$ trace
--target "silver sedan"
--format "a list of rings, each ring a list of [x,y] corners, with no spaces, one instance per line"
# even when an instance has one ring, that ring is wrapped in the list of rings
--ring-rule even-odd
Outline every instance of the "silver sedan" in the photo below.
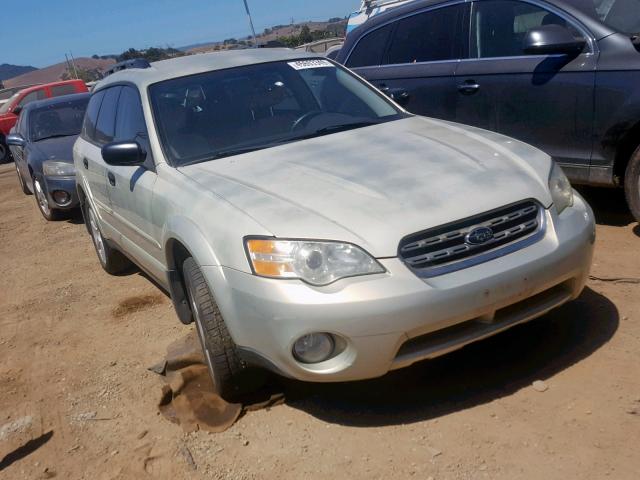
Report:
[[[129,64],[97,84],[88,108],[84,131],[74,148],[80,199],[103,268],[115,274],[133,260],[170,292],[179,317],[184,323],[195,322],[216,388],[228,398],[248,387],[249,372],[257,366],[304,381],[329,382],[371,378],[451,351],[537,317],[581,294],[591,265],[595,229],[592,211],[547,154],[521,142],[476,128],[411,115],[360,78],[332,61],[286,50],[252,50],[185,57],[151,64]]]

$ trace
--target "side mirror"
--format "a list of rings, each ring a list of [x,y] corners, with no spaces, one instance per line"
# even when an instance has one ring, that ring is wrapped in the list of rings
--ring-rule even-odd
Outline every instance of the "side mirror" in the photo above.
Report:
[[[535,54],[540,55],[557,54],[578,55],[584,48],[587,41],[583,38],[576,38],[569,29],[563,26],[551,24],[529,30],[525,36],[523,43],[523,49],[526,54]]]
[[[26,142],[22,135],[15,133],[11,133],[13,134],[9,134],[6,138],[6,141],[7,145],[23,148],[26,146]]]
[[[21,106],[17,106],[13,109],[12,113],[17,116],[18,115],[20,114],[23,109],[23,107]]]
[[[104,160],[108,165],[117,166],[139,166],[143,164],[146,158],[146,153],[142,147],[135,141],[126,141],[122,142],[114,142],[104,145],[101,150],[102,156]]]

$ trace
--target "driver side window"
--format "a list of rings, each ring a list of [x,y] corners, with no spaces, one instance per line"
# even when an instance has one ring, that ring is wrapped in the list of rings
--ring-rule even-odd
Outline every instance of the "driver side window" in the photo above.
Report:
[[[491,1],[474,2],[473,7],[470,58],[488,58],[521,56],[526,54],[523,50],[523,43],[525,36],[529,30],[548,25],[557,25],[566,27],[577,37],[581,37],[582,33],[564,19],[556,14],[535,5],[523,2],[511,0],[489,0]]]

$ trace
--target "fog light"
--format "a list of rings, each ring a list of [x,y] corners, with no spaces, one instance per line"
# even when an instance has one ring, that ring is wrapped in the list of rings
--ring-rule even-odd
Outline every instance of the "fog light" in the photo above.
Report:
[[[309,364],[322,362],[331,357],[335,348],[335,342],[333,336],[327,333],[311,333],[300,338],[296,341],[293,347],[293,353],[296,359],[303,363]]]
[[[52,197],[55,202],[59,205],[64,205],[68,204],[71,200],[71,196],[65,191],[57,190],[52,193]]]

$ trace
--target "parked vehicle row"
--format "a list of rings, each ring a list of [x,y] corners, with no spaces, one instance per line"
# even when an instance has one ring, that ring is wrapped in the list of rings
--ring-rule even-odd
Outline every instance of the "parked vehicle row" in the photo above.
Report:
[[[574,183],[608,186],[624,186],[631,211],[640,222],[640,2],[635,0],[417,0],[410,2],[366,2],[365,15],[374,15],[349,34],[337,60],[361,75],[414,113],[462,123],[501,133],[541,148],[556,160]]]
[[[34,194],[39,209],[46,220],[55,220],[64,212],[78,207],[75,172],[72,155],[73,145],[80,133],[89,97],[88,93],[63,96],[46,100],[31,102],[23,108],[17,124],[6,139],[11,148],[21,189],[27,195]]]
[[[9,149],[7,144],[6,137],[17,123],[20,113],[25,106],[34,101],[76,93],[88,92],[88,90],[84,82],[80,80],[69,80],[33,86],[21,89],[14,93],[0,108],[0,164],[8,161],[10,156]]]
[[[120,273],[134,262],[170,294],[180,321],[195,324],[216,389],[229,400],[254,387],[255,373],[266,370],[305,381],[328,382],[372,378],[458,348],[534,318],[580,295],[591,264],[595,231],[593,213],[551,158],[540,150],[500,134],[411,114],[338,63],[302,51],[260,49],[189,56],[148,64],[139,61],[125,63],[94,87],[73,153],[78,199],[101,266],[109,273]]]

